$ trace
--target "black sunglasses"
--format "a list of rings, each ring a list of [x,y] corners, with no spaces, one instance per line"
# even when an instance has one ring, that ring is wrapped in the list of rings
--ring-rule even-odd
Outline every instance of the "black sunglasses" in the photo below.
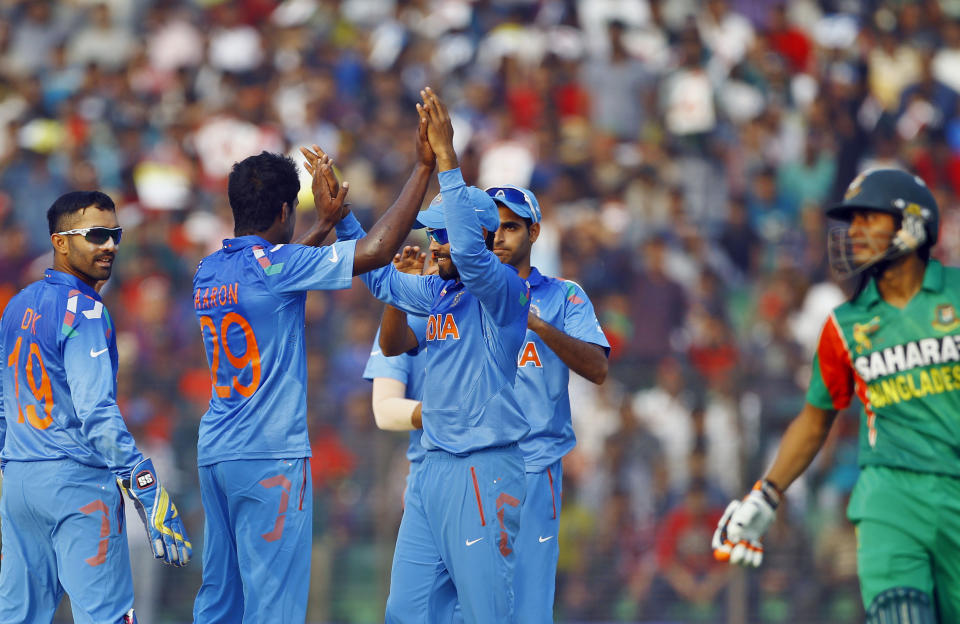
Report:
[[[122,234],[122,227],[113,228],[99,227],[90,227],[88,228],[82,228],[59,232],[55,233],[59,235],[81,235],[89,242],[95,245],[104,245],[108,239],[112,238],[115,245],[119,245]]]

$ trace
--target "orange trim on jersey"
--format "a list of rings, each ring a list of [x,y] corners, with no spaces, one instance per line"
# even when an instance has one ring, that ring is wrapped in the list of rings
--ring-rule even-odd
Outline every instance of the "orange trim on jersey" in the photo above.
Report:
[[[472,465],[470,468],[477,501],[481,522],[481,526],[485,526],[485,521],[482,504],[482,500],[476,475],[475,470]]]
[[[817,353],[821,377],[830,395],[834,409],[840,410],[849,406],[852,398],[854,387],[853,379],[854,371],[850,354],[841,331],[838,326],[835,316],[831,314],[823,327],[817,349]]]
[[[554,486],[552,474],[548,467],[546,471],[548,476],[551,492],[551,496],[553,509],[553,513],[552,520],[557,518],[556,506],[556,502],[554,490]]]
[[[305,494],[305,490],[307,483],[307,466],[309,462],[309,458],[304,458],[303,463],[303,475],[300,494],[299,499],[299,505],[298,509],[302,511],[303,509],[303,503]]]
[[[868,440],[871,447],[875,446],[877,438],[876,415],[870,402],[866,383],[853,366],[853,357],[839,327],[835,314],[831,313],[824,326],[817,352],[822,378],[831,396],[835,410],[843,409],[849,406],[851,399],[851,394],[855,393],[863,405],[867,419]]]

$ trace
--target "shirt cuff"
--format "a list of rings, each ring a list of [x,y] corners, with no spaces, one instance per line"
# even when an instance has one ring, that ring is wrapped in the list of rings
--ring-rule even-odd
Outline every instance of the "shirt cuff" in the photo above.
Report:
[[[464,186],[465,184],[460,167],[450,170],[439,172],[438,179],[440,183],[441,191],[455,188],[460,186]]]
[[[349,214],[336,224],[335,229],[338,240],[349,240],[362,237],[365,233],[359,221],[352,211]]]

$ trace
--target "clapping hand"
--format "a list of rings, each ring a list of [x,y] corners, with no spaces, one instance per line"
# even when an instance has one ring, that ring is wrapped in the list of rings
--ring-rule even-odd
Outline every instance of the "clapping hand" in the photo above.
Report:
[[[313,144],[312,148],[301,147],[300,150],[306,159],[304,166],[313,179],[311,185],[316,213],[319,221],[338,223],[350,210],[345,202],[346,195],[349,189],[349,182],[344,182],[341,186],[333,169],[333,160],[318,146]]]

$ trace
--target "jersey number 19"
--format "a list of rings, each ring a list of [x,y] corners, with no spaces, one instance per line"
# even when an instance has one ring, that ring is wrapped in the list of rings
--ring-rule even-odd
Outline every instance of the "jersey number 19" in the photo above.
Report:
[[[24,422],[24,412],[29,423],[34,427],[41,430],[48,428],[52,424],[53,394],[50,381],[38,345],[30,341],[24,361],[25,380],[37,403],[43,403],[45,416],[41,419],[37,414],[37,408],[36,404],[23,405],[20,398],[20,389],[19,385],[20,373],[20,355],[23,339],[22,335],[17,337],[15,344],[7,359],[7,367],[14,367],[14,379],[15,397],[18,407],[18,422]],[[39,368],[39,383],[36,374]],[[37,366],[33,365],[36,360]]]

